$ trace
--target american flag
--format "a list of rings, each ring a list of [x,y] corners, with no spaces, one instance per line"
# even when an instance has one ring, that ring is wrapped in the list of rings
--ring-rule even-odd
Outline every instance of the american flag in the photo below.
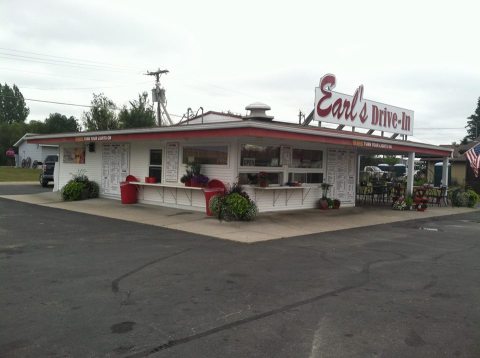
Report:
[[[480,144],[477,144],[477,145],[468,150],[465,154],[470,163],[470,165],[475,175],[475,177],[478,177],[479,173],[480,161]]]

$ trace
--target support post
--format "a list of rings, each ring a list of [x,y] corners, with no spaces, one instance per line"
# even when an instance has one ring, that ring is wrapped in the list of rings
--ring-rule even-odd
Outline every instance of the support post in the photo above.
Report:
[[[413,194],[414,174],[414,164],[415,152],[411,152],[408,154],[407,171],[407,190],[406,195],[408,196],[412,196]]]
[[[448,157],[444,157],[443,159],[442,174],[442,185],[448,187],[448,170],[449,170],[448,166],[449,162],[449,158]]]

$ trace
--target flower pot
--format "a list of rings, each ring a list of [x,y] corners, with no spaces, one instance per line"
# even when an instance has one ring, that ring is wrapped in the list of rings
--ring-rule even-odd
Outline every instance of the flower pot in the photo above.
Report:
[[[320,199],[318,203],[318,205],[319,209],[326,210],[328,209],[328,203],[327,199]]]

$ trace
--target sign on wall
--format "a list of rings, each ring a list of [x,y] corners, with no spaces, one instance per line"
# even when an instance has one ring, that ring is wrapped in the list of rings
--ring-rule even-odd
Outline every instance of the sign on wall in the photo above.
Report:
[[[336,80],[335,76],[331,74],[327,74],[320,79],[320,86],[315,89],[315,101],[314,120],[320,121],[382,131],[406,135],[413,135],[413,129],[414,111],[397,107],[369,100],[363,98],[364,89],[362,84],[357,88],[353,96],[332,91],[336,84]]]
[[[329,149],[327,153],[327,171],[326,182],[333,185],[330,189],[329,197],[339,199],[342,203],[353,204],[355,203],[355,185],[356,163],[356,154],[352,151],[336,149]]]
[[[116,195],[120,194],[120,182],[125,181],[126,177],[129,173],[129,152],[130,148],[129,144],[104,144],[102,154],[102,192],[105,194],[112,194]]]
[[[67,148],[63,148],[63,163],[74,164],[85,164],[85,147],[83,146],[78,146],[80,147]]]
[[[165,182],[178,182],[179,153],[179,144],[171,142],[166,144],[166,152],[165,175]]]

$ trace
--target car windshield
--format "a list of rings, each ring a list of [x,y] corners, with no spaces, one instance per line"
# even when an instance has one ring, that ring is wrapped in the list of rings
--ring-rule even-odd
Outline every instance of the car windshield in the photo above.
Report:
[[[45,160],[45,162],[57,162],[58,160],[58,156],[54,155],[49,155],[51,156],[47,156]]]

